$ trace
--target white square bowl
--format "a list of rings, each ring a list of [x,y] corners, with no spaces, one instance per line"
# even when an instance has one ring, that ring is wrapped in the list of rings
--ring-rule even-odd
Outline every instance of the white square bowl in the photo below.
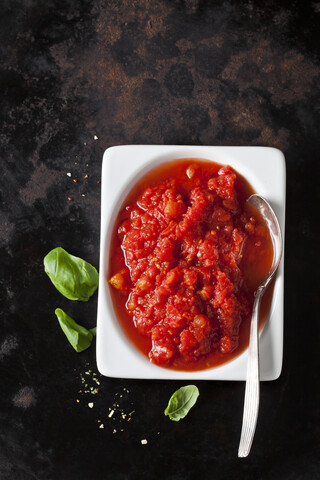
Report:
[[[188,146],[134,145],[112,147],[106,150],[103,157],[102,174],[100,261],[100,278],[98,304],[97,333],[97,365],[101,374],[111,377],[145,379],[214,380],[246,380],[247,350],[232,360],[220,366],[205,370],[188,372],[167,369],[153,364],[134,346],[123,331],[116,317],[111,298],[107,275],[109,250],[113,227],[123,200],[139,178],[152,168],[164,162],[182,158],[194,158],[210,160],[222,164],[228,164],[246,178],[257,193],[265,197],[273,208],[278,218],[283,236],[285,229],[285,200],[286,178],[284,154],[277,149],[266,147],[234,147]],[[260,370],[261,380],[275,380],[281,374],[283,350],[283,293],[284,288],[283,255],[276,279],[270,313],[260,334]]]

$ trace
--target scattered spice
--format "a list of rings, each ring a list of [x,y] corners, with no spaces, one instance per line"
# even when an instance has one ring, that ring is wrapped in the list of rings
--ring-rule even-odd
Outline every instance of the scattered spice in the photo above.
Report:
[[[87,179],[88,178],[88,174],[85,174],[84,177],[84,179]]]
[[[78,391],[78,398],[76,402],[81,404],[84,400],[86,405],[92,410],[93,406],[100,416],[95,421],[98,428],[106,429],[107,428],[111,429],[113,434],[117,433],[118,435],[125,431],[125,426],[128,421],[131,421],[135,410],[133,410],[133,404],[130,400],[129,391],[126,387],[122,387],[119,391],[114,394],[107,412],[100,410],[100,401],[92,402],[88,396],[101,394],[101,389],[100,385],[102,376],[91,369],[88,362],[86,364],[86,370],[79,374],[80,376],[81,387]],[[106,415],[103,417],[100,415]]]
[[[72,197],[68,197],[68,201],[72,201],[74,199]]]
[[[100,386],[100,382],[98,378],[97,379],[97,374],[91,370],[87,370],[89,371],[84,372],[84,374],[80,374],[80,376],[81,382],[85,390],[79,390],[79,393],[83,393],[87,394],[89,393],[94,395],[98,393],[99,393],[100,389],[96,387],[96,385]],[[91,382],[95,383],[93,385],[89,385],[89,383],[93,383]]]
[[[77,179],[73,179],[73,182],[76,183],[79,181]]]

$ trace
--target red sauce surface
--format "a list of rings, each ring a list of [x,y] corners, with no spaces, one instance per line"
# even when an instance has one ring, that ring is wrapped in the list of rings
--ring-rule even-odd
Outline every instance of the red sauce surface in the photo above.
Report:
[[[160,366],[183,370],[196,370],[208,368],[227,362],[243,351],[248,344],[249,327],[255,290],[270,268],[273,256],[272,242],[267,228],[259,212],[245,201],[254,191],[247,181],[230,167],[195,159],[184,159],[165,164],[153,170],[142,179],[129,194],[116,222],[110,254],[109,276],[114,306],[121,324],[127,334],[139,350],[149,357],[150,361]],[[265,318],[270,305],[272,289],[263,298],[261,317]]]

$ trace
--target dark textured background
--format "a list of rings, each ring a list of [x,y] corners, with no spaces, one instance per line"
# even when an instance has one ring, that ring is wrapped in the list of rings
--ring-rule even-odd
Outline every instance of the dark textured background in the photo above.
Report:
[[[319,231],[319,160],[320,2],[297,1],[121,0],[89,1],[63,0],[2,0],[0,17],[1,59],[0,75],[1,167],[0,253],[1,257],[0,422],[0,480],[195,479],[320,479],[319,366],[319,316],[317,254]],[[274,146],[284,151],[287,164],[287,199],[284,366],[280,380],[262,385],[260,417],[250,458],[237,460],[245,384],[230,382],[199,382],[200,400],[185,420],[175,424],[162,415],[169,396],[182,382],[132,381],[102,378],[97,395],[86,393],[82,377],[95,387],[95,348],[77,355],[67,343],[52,312],[58,305],[85,326],[95,326],[97,295],[87,304],[70,303],[55,290],[43,272],[42,259],[50,249],[59,245],[99,266],[100,173],[103,150],[112,145],[133,143]],[[111,409],[115,409],[114,417],[107,417]]]

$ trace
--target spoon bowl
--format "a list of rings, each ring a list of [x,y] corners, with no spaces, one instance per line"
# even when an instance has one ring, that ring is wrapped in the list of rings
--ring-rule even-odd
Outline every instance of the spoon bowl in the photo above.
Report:
[[[272,208],[268,202],[261,196],[257,194],[254,194],[249,197],[247,201],[253,205],[260,212],[268,227],[270,234],[272,240],[274,253],[273,257],[273,261],[269,272],[267,277],[262,281],[259,287],[263,286],[265,287],[269,283],[276,272],[280,262],[282,254],[282,238],[281,231],[278,220]]]
[[[247,201],[253,205],[262,215],[268,227],[273,245],[273,261],[268,274],[261,282],[255,294],[250,330],[250,337],[248,351],[248,359],[243,418],[241,435],[238,453],[238,457],[246,457],[249,455],[253,440],[257,422],[259,406],[260,390],[259,355],[259,314],[261,301],[264,291],[274,276],[276,272],[280,262],[282,254],[282,237],[280,227],[276,216],[273,210],[267,201],[257,193],[249,197]]]

